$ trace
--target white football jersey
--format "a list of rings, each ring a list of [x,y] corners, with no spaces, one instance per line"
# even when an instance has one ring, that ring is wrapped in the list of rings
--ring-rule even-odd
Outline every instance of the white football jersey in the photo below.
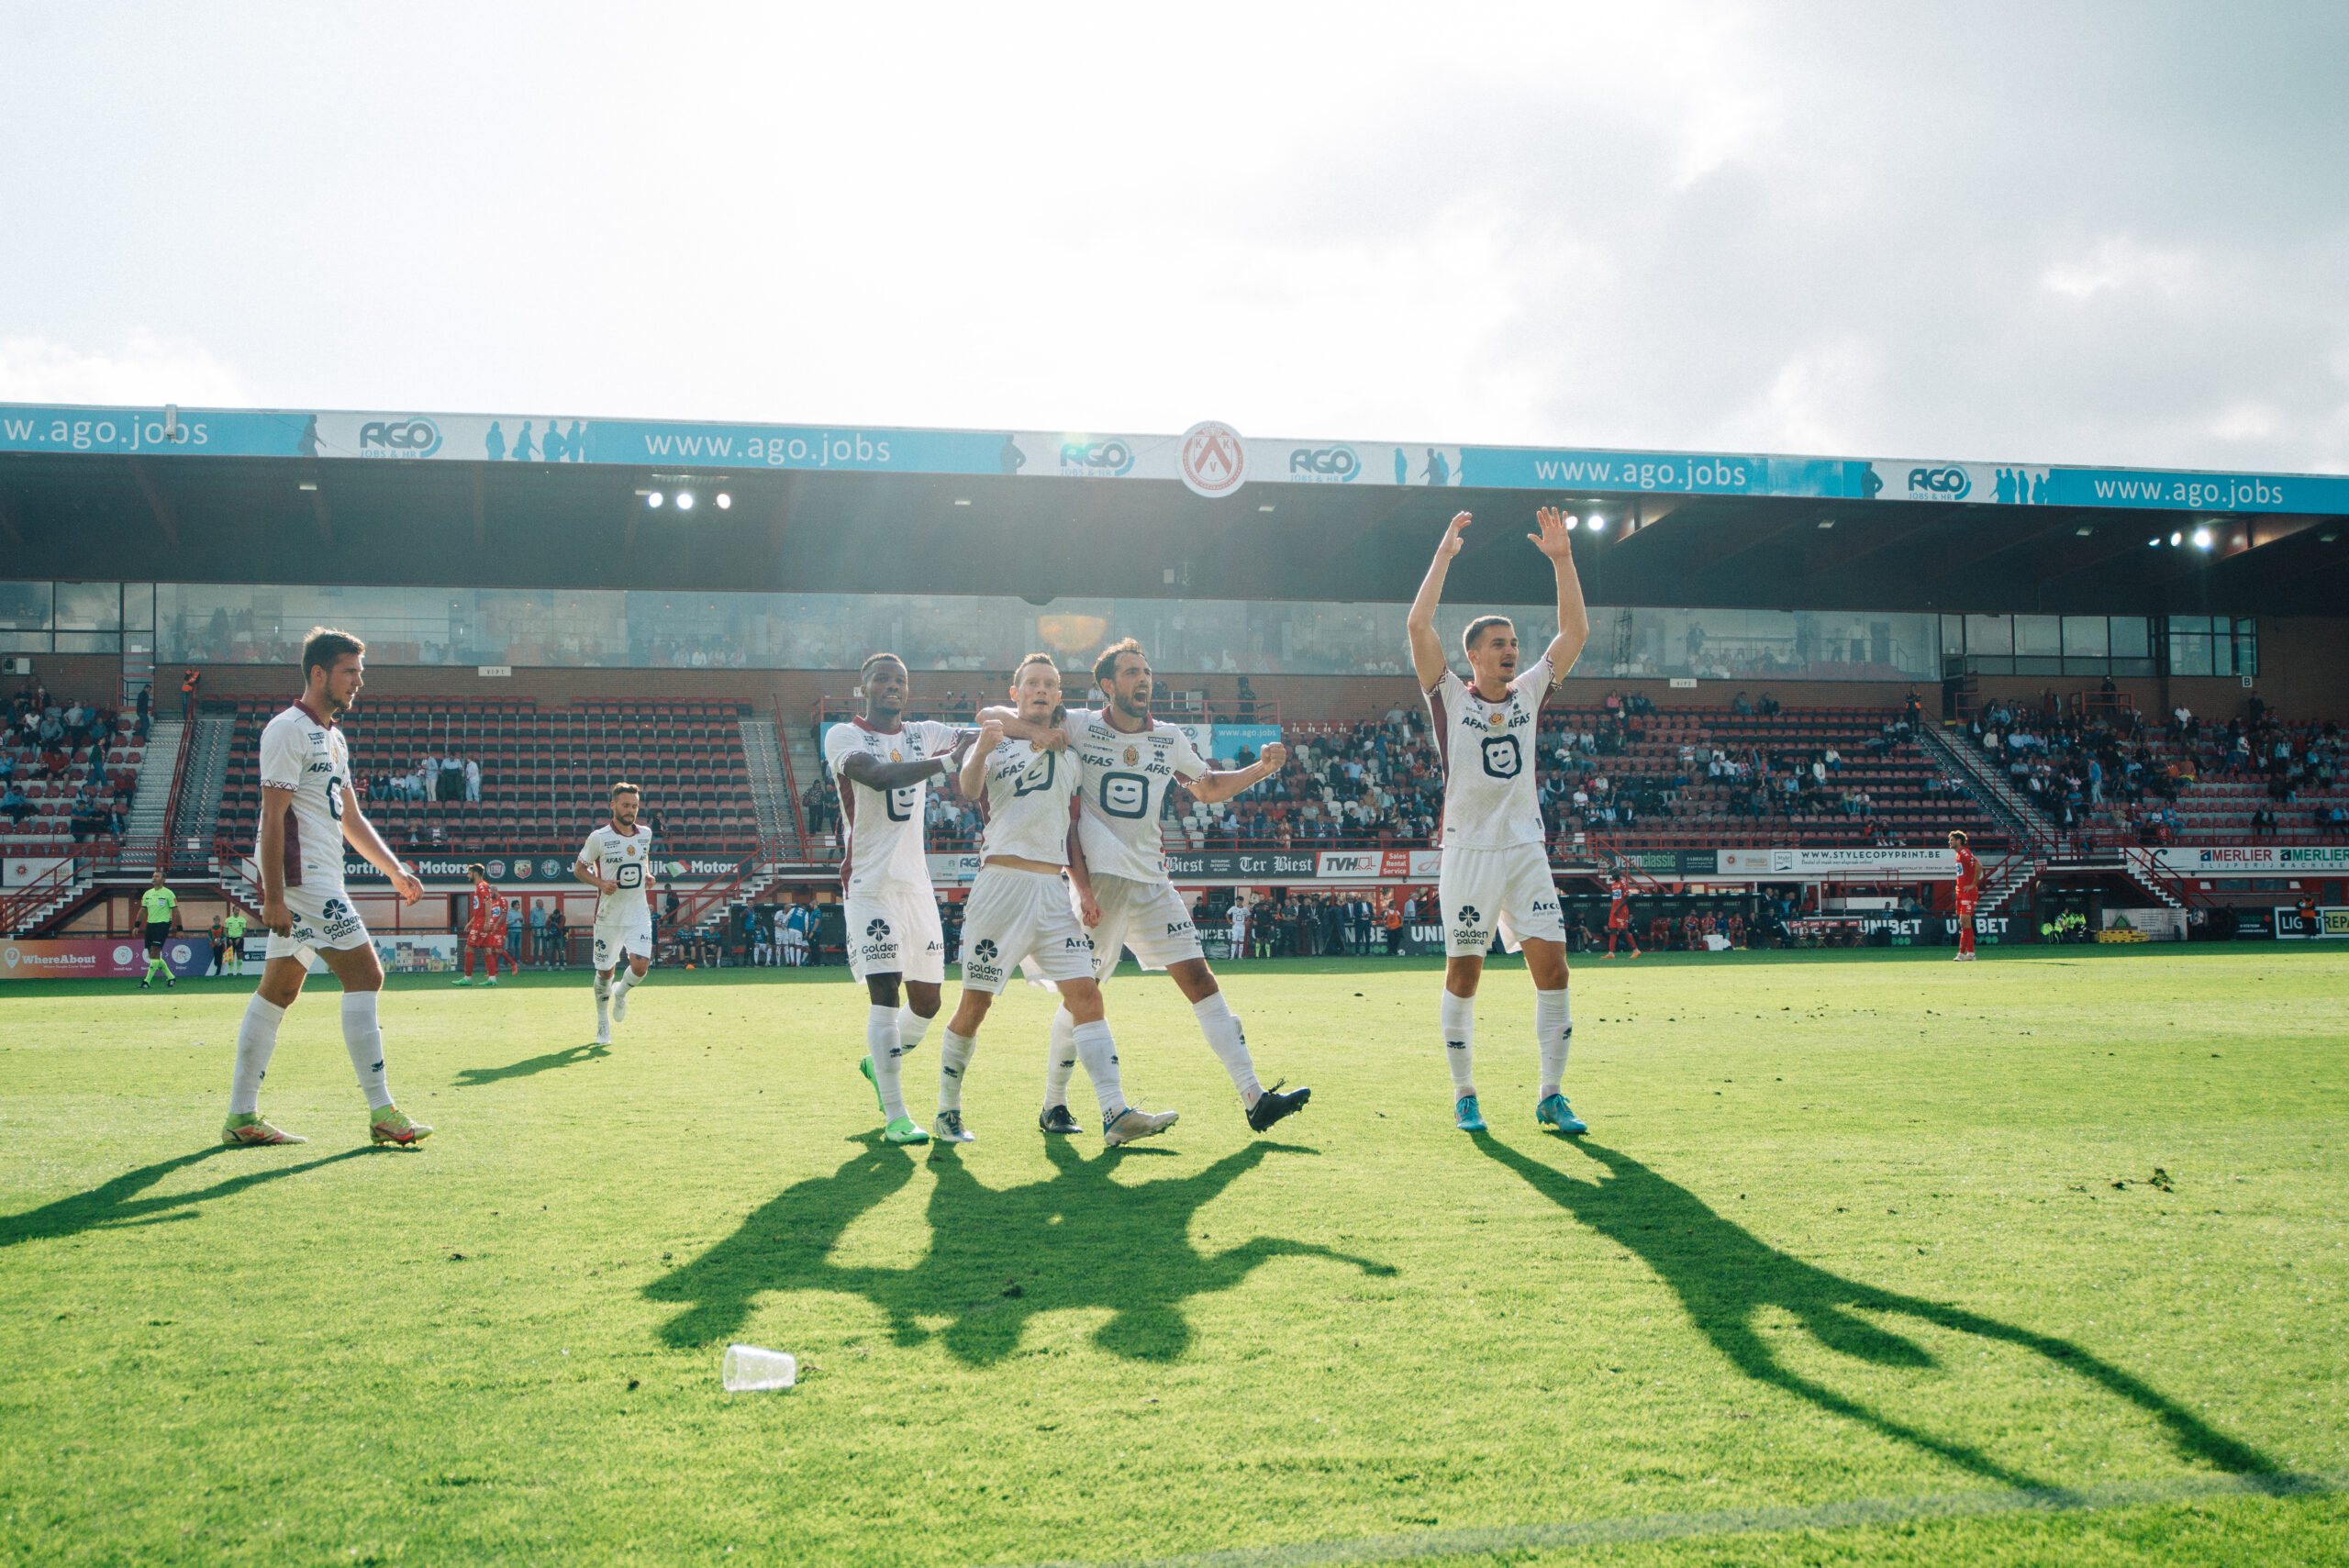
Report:
[[[283,862],[284,887],[339,894],[344,890],[342,819],[345,812],[344,791],[351,778],[348,744],[340,725],[318,717],[299,701],[275,716],[263,728],[260,744],[260,781],[264,787],[290,790],[293,796],[287,814]]]
[[[1163,881],[1166,876],[1161,824],[1166,792],[1174,778],[1196,779],[1211,771],[1184,733],[1173,725],[1153,721],[1144,730],[1130,734],[1116,729],[1102,710],[1074,710],[1067,714],[1063,724],[1085,772],[1079,817],[1080,842],[1090,872],[1141,882]]]
[[[1426,695],[1446,781],[1440,843],[1444,848],[1494,848],[1545,842],[1536,785],[1535,740],[1541,706],[1556,677],[1546,654],[1519,673],[1501,703],[1488,703],[1449,668]]]
[[[624,834],[608,822],[591,832],[576,858],[596,874],[618,883],[617,891],[599,893],[594,921],[599,926],[629,923],[651,911],[649,889],[652,879],[651,863],[652,835],[650,827],[640,821],[632,834]]]
[[[985,758],[985,803],[988,816],[982,841],[982,857],[1008,855],[1054,865],[1066,865],[1071,799],[1083,786],[1086,772],[1074,746],[1061,752],[1040,751],[1029,741],[1005,739]]]
[[[932,896],[925,849],[924,822],[929,780],[881,791],[849,780],[841,770],[852,756],[868,755],[884,763],[950,756],[961,732],[957,726],[933,721],[905,722],[896,732],[881,731],[856,718],[830,727],[824,742],[826,770],[839,790],[848,843],[841,873],[845,891],[864,897],[885,891],[910,890]]]

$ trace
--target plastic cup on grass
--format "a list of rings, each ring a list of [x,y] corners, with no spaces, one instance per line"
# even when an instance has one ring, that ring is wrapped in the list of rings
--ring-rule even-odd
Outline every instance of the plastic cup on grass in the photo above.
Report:
[[[761,1392],[788,1389],[796,1384],[796,1362],[791,1354],[738,1344],[728,1347],[721,1363],[721,1381],[727,1392]]]

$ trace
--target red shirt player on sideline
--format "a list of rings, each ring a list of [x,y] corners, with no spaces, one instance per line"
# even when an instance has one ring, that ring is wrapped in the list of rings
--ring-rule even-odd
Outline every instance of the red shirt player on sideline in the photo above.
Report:
[[[1618,936],[1630,944],[1631,957],[1640,956],[1641,951],[1631,928],[1628,879],[1619,874],[1610,884],[1612,901],[1608,920],[1608,937],[1607,956],[1614,956]]]
[[[1978,861],[1967,846],[1967,835],[1962,830],[1951,830],[1949,843],[1959,863],[1954,891],[1957,914],[1959,951],[1953,961],[1968,962],[1976,960],[1975,939],[1975,912],[1983,879]]]
[[[464,931],[462,974],[451,983],[455,987],[471,984],[476,951],[484,954],[487,972],[482,984],[495,985],[498,957],[506,940],[506,898],[488,882],[486,867],[478,862],[466,868],[473,880],[473,908]]]

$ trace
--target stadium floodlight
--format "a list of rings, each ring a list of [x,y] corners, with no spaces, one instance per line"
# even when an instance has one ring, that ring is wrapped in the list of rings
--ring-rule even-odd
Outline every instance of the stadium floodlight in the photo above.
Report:
[[[2196,529],[2192,536],[2192,541],[2196,547],[2206,550],[2210,549],[2212,542],[2212,533],[2207,527]]]
[[[2148,540],[2149,547],[2155,548],[2159,548],[2161,541],[2159,538],[2155,537]]]
[[[678,510],[685,511],[692,509],[695,504],[695,497],[690,491],[680,491],[676,496],[675,504]]]
[[[1579,518],[1576,515],[1569,514],[1564,517],[1564,528],[1570,531],[1575,530],[1579,527]]]
[[[2182,545],[2184,541],[2184,536],[2182,531],[2174,531],[2169,539],[2169,542],[2174,548]]]
[[[1257,510],[1261,513],[1273,513],[1275,509],[1275,505],[1271,503],[1259,504]]]
[[[646,494],[646,503],[648,507],[657,509],[664,504],[664,496],[662,493],[658,491],[651,491]]]
[[[715,503],[719,509],[730,509],[731,502],[730,493],[721,492],[715,496]]]
[[[1596,533],[1602,531],[1606,525],[1606,520],[1603,516],[1594,514],[1587,520],[1586,526],[1589,532]]]

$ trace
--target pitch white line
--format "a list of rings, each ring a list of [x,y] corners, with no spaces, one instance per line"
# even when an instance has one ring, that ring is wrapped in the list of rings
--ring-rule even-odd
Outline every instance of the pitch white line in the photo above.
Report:
[[[1932,1519],[2032,1513],[2056,1514],[2224,1496],[2296,1497],[2331,1495],[2349,1488],[2341,1477],[2301,1474],[2255,1476],[2199,1476],[2170,1481],[2068,1489],[2021,1489],[1846,1501],[1812,1506],[1627,1517],[1572,1523],[1513,1526],[1232,1549],[1147,1559],[1120,1559],[1092,1562],[1063,1560],[1034,1564],[1030,1568],[1304,1568],[1308,1565],[1391,1562],[1477,1553],[1566,1548],[1806,1529],[1834,1529]]]

